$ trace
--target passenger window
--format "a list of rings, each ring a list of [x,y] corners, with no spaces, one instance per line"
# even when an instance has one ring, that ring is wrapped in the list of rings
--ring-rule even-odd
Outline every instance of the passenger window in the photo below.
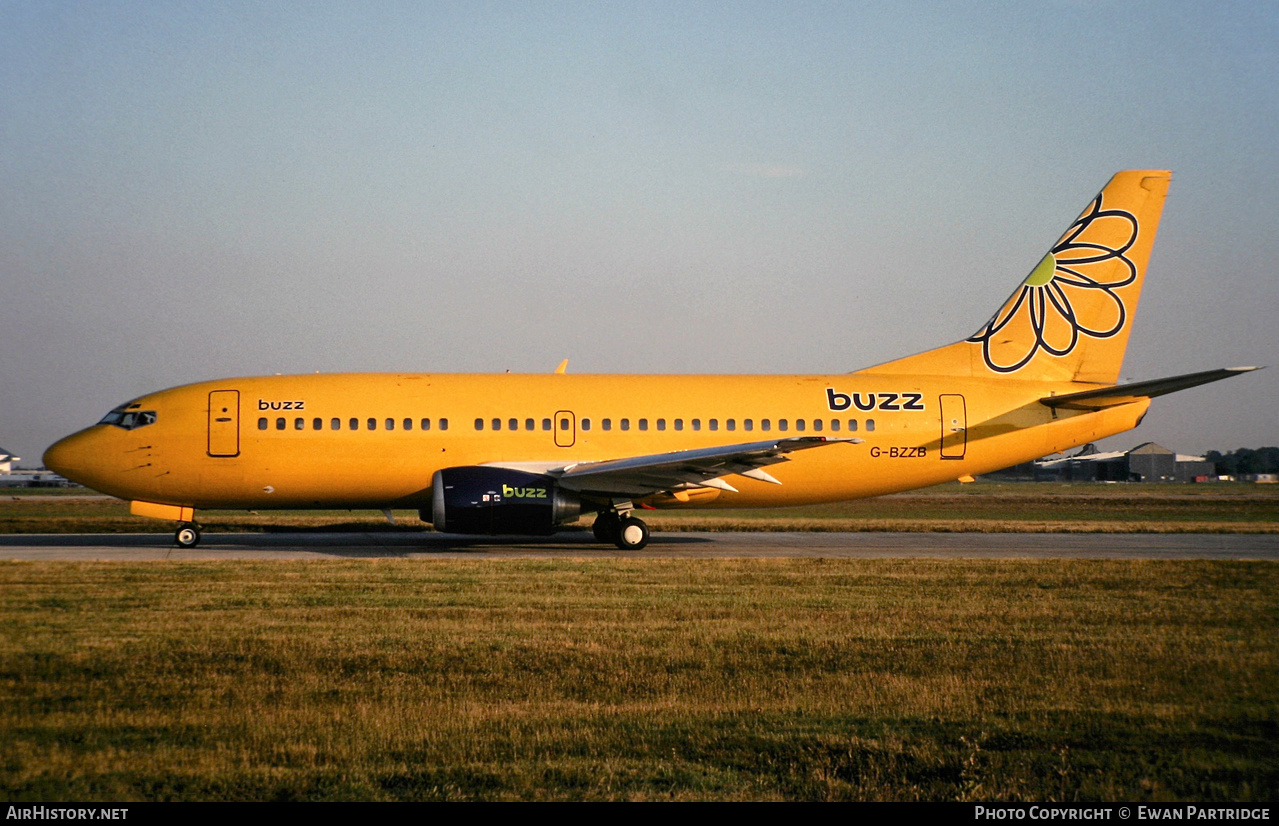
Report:
[[[623,431],[629,431],[630,427],[630,422],[628,418],[623,418],[620,422],[620,429]]]
[[[779,431],[788,431],[788,419],[780,419],[778,423],[778,427]]]
[[[295,430],[301,431],[305,429],[305,420],[301,417],[297,417],[294,421],[294,426]]]
[[[501,431],[501,420],[498,418],[493,418],[491,424],[492,430],[497,431]]]
[[[258,419],[258,430],[268,430],[268,420],[265,416]]]
[[[875,429],[875,420],[869,418],[866,423],[866,430],[869,432],[873,432]]]
[[[323,429],[323,422],[322,418],[313,418],[312,425],[312,429],[317,431]]]
[[[535,431],[535,420],[532,418],[525,418],[525,431]]]
[[[830,419],[830,430],[837,432],[840,430],[840,421],[837,419]]]
[[[710,419],[708,423],[709,429],[711,432],[718,431],[718,426],[719,424],[717,419]]]
[[[647,431],[649,428],[649,422],[647,418],[642,418],[638,420],[638,429],[641,431]]]
[[[858,430],[858,421],[855,419],[849,419],[848,422],[848,432],[854,432]]]
[[[405,418],[403,421],[403,429],[410,432],[413,428],[413,420],[410,418]]]
[[[376,430],[377,426],[377,420],[371,417],[367,419],[367,426],[368,430],[372,431]]]
[[[748,432],[753,430],[753,420],[748,418],[744,420],[743,425],[743,429]]]
[[[428,418],[423,418],[420,422],[420,429],[424,431],[429,431],[431,427],[431,420]]]
[[[658,418],[656,424],[656,429],[659,431],[666,431],[666,420],[663,418]]]
[[[392,418],[387,418],[385,421],[385,429],[392,432],[395,428],[395,420]]]
[[[760,429],[765,432],[770,431],[771,427],[771,423],[770,419],[762,419],[760,423]]]
[[[276,419],[276,429],[281,431],[285,429],[286,425],[286,420],[282,417]]]
[[[568,431],[570,428],[570,420],[567,418],[561,418],[559,422],[559,429],[562,431]]]
[[[332,418],[330,422],[330,429],[334,431],[340,430],[341,426],[341,422],[339,418]]]
[[[820,419],[815,419],[813,423],[813,430],[816,432],[821,432],[823,429],[823,421]]]
[[[541,424],[541,428],[544,432],[552,430],[552,422],[550,418],[543,418]]]
[[[684,428],[684,421],[680,418],[674,419],[674,429],[677,431],[682,431]]]
[[[447,431],[449,426],[448,418],[441,418],[439,421],[439,430],[443,431]]]
[[[796,421],[795,427],[796,431],[803,432],[806,428],[805,420],[800,419]],[[819,426],[815,429],[820,429],[820,424]]]
[[[508,422],[508,429],[514,431],[518,431],[519,427],[518,419],[514,418],[510,418]]]
[[[731,418],[726,421],[726,430],[731,432],[736,430],[736,420]]]
[[[349,419],[349,429],[356,432],[359,428],[359,419],[354,417]]]
[[[607,418],[603,418],[601,424],[602,430],[607,431],[611,431],[611,419]]]
[[[484,420],[481,418],[476,418],[474,423],[475,431],[482,431],[484,428]]]
[[[583,431],[589,431],[591,426],[591,422],[589,418],[583,418],[581,421],[581,427]]]
[[[696,431],[700,431],[701,427],[701,423],[700,419],[693,419],[691,422],[691,426],[692,430]]]

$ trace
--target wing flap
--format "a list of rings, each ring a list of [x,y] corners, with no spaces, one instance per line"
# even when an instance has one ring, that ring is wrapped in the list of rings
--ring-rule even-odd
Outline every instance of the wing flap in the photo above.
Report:
[[[861,439],[812,436],[789,438],[704,448],[574,465],[550,472],[565,489],[590,494],[639,497],[680,488],[707,487],[736,491],[720,477],[736,474],[775,484],[779,482],[759,468],[787,461],[789,453],[840,443],[861,443]]]

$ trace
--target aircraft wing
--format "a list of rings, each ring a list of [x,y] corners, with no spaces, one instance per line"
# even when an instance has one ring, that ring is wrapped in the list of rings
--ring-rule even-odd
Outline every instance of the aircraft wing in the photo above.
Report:
[[[1258,367],[1234,367],[1145,381],[1062,395],[1040,398],[1040,403],[1050,407],[1083,410],[1099,410],[1151,398],[1259,369]]]
[[[861,439],[809,436],[778,439],[656,454],[606,461],[577,464],[549,471],[549,475],[558,477],[560,485],[566,489],[588,494],[639,497],[666,491],[704,487],[736,491],[720,477],[735,474],[774,484],[781,484],[761,468],[788,460],[788,453],[840,443],[861,443]]]

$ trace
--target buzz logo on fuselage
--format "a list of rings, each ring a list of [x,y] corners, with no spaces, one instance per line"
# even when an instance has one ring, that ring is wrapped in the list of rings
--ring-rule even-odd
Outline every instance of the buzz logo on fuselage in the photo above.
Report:
[[[891,392],[869,393],[840,393],[829,387],[826,390],[826,398],[829,410],[838,412],[847,410],[854,407],[858,410],[866,412],[875,410],[888,411],[924,411],[926,407],[922,400],[924,395],[917,393],[899,393]]]
[[[273,401],[258,399],[258,411],[275,410],[305,410],[305,401],[301,400],[281,401]]]

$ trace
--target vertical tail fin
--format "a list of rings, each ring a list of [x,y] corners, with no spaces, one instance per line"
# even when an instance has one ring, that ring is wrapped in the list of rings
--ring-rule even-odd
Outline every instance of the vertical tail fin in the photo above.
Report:
[[[1132,170],[1116,174],[989,321],[970,337],[954,344],[860,371],[864,373],[953,375],[1112,384],[1117,381],[1171,175],[1167,170]]]

